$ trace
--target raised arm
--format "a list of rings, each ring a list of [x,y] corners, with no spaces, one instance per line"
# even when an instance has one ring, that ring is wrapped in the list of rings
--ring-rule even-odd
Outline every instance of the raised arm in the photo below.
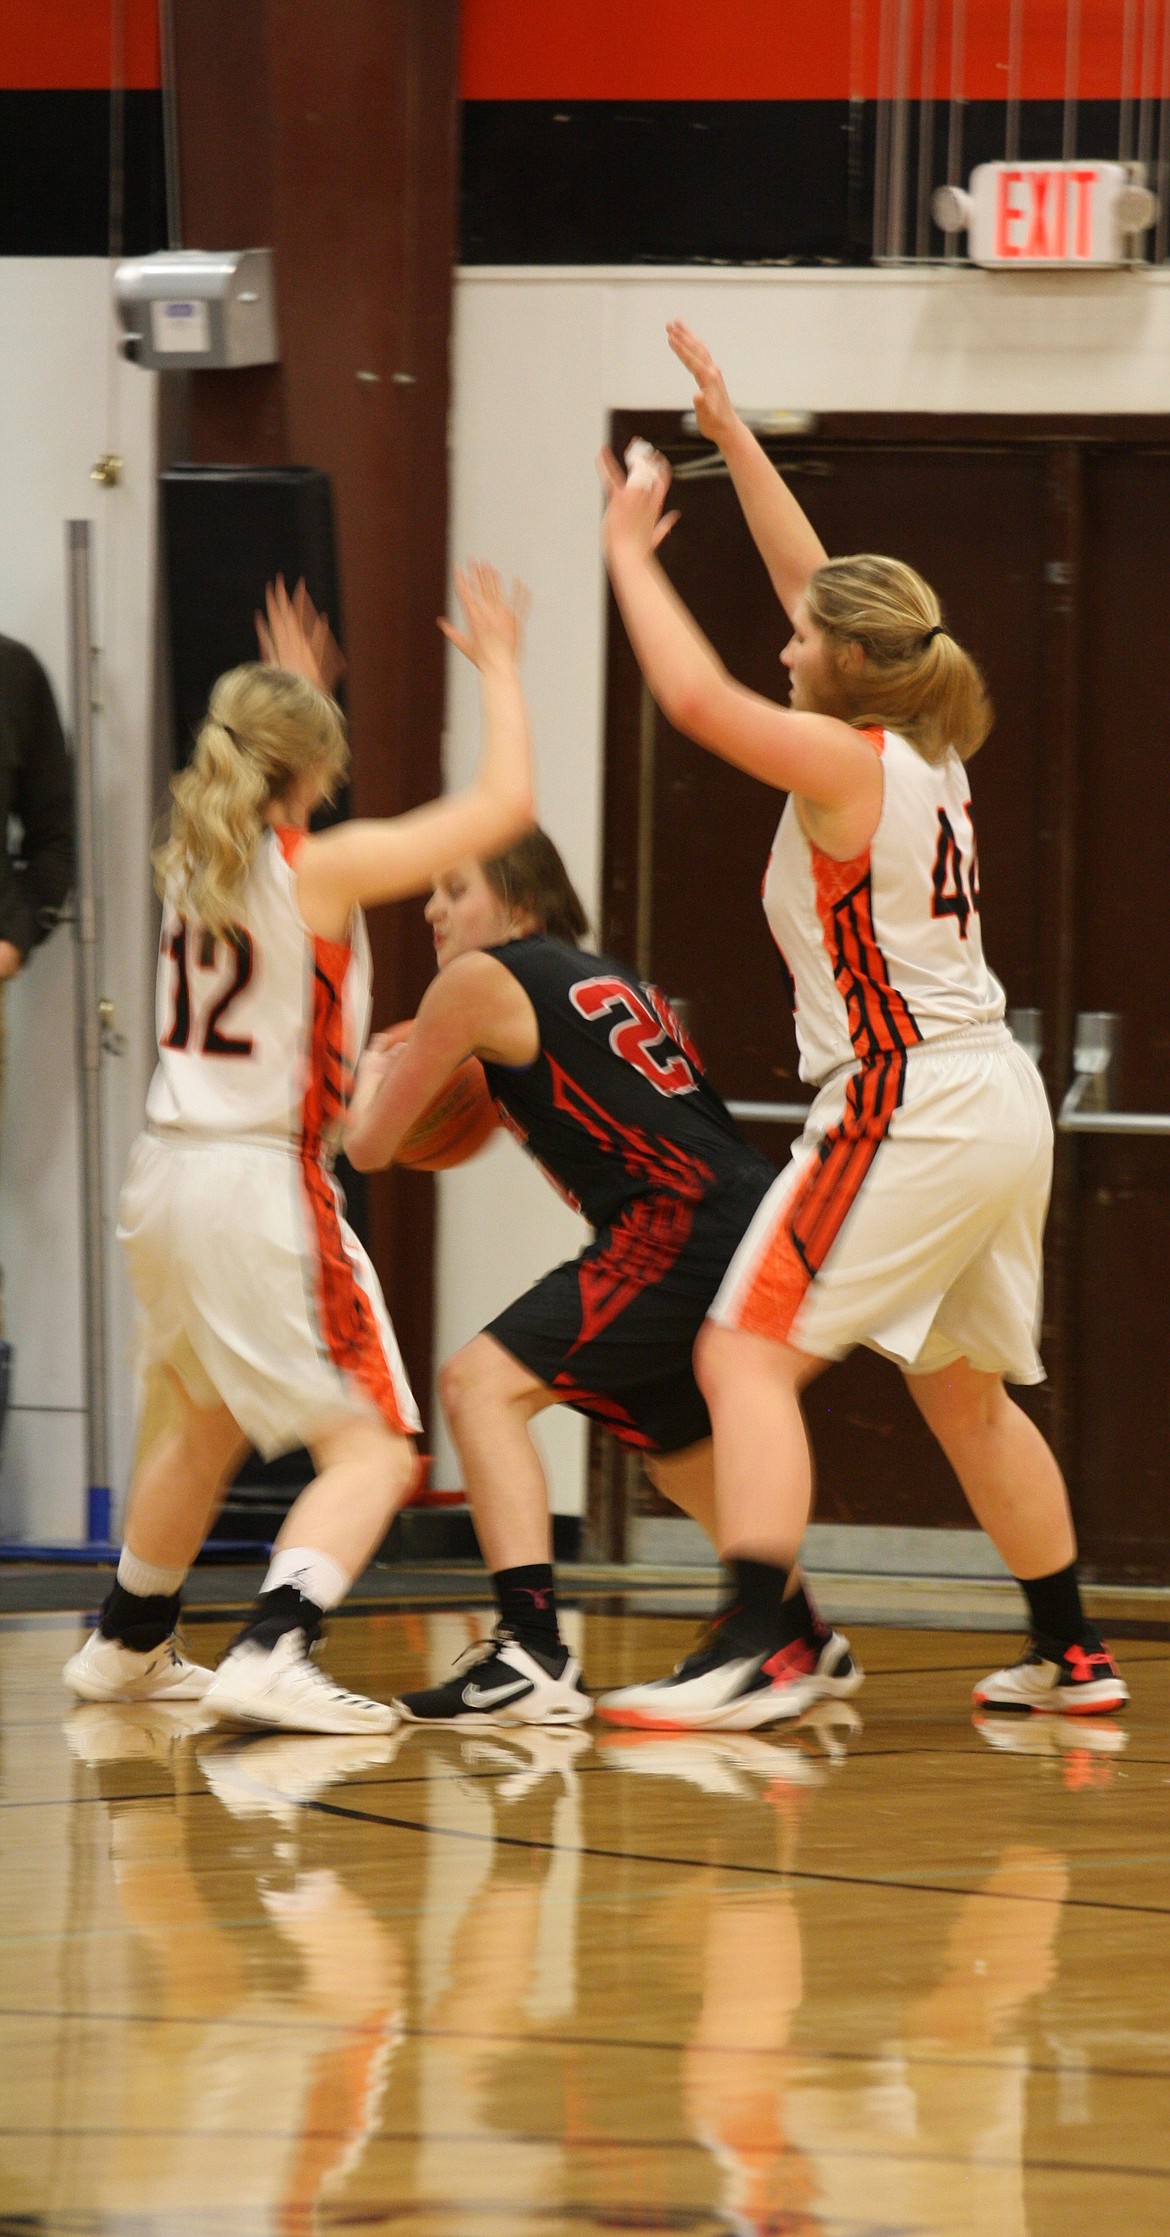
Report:
[[[290,598],[282,574],[266,586],[264,611],[255,611],[254,620],[262,662],[305,677],[321,690],[330,694],[346,669],[345,659],[324,613],[317,613],[302,577]]]
[[[426,890],[435,878],[465,859],[487,859],[514,843],[535,821],[531,745],[528,718],[517,662],[526,594],[517,587],[509,598],[495,569],[477,562],[455,577],[465,616],[464,628],[441,620],[442,631],[480,670],[483,741],[477,776],[468,788],[386,821],[352,821],[307,839],[297,859],[299,905],[313,929],[324,929],[324,919],[344,919],[355,905],[376,905]]]
[[[732,680],[653,556],[669,475],[663,460],[655,477],[625,479],[612,454],[603,451],[599,465],[609,494],[605,522],[605,550],[611,580],[640,668],[658,704],[674,727],[751,775],[829,812],[880,805],[881,779],[877,758],[865,737],[834,716],[786,710]]]
[[[666,325],[670,346],[696,382],[694,406],[700,431],[721,450],[749,528],[780,601],[791,619],[812,575],[829,557],[794,495],[769,460],[755,436],[734,411],[723,376],[706,346],[682,321],[673,320]]]
[[[410,1038],[391,1047],[376,1039],[361,1061],[344,1144],[349,1161],[359,1170],[372,1170],[390,1163],[400,1142],[438,1094],[449,1077],[468,1056],[477,1054],[513,1065],[532,1063],[539,1052],[539,1031],[532,1003],[511,972],[491,956],[476,951],[457,958],[434,979],[424,996]]]

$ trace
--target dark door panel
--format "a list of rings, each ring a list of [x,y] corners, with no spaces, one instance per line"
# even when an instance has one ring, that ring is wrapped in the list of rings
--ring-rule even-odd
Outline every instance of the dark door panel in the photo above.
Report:
[[[1077,1448],[1075,1498],[1080,1549],[1090,1573],[1102,1578],[1158,1582],[1170,1575],[1170,1429],[1167,1421],[1170,1339],[1170,1142],[1129,1147],[1094,1141],[1078,1144],[1078,1206],[1075,1281],[1074,1400]]]
[[[1166,874],[1166,782],[1170,761],[1170,670],[1165,659],[1167,551],[1170,546],[1170,451],[1119,447],[1093,452],[1086,458],[1079,826],[1074,984],[1077,1009],[1113,1012],[1120,1022],[1110,1097],[1120,1109],[1170,1112],[1170,882]],[[1072,1151],[1075,1260],[1071,1289],[1076,1370],[1071,1398],[1077,1453],[1076,1502],[1085,1556],[1097,1573],[1158,1580],[1170,1570],[1170,1139],[1137,1141],[1106,1137],[1078,1138]]]

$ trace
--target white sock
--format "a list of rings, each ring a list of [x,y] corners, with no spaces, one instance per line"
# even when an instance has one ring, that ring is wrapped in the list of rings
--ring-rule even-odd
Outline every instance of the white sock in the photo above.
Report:
[[[180,1589],[187,1574],[187,1566],[168,1568],[152,1565],[142,1561],[123,1544],[117,1568],[117,1579],[126,1591],[140,1597],[171,1596]]]
[[[311,1548],[287,1547],[275,1552],[261,1588],[263,1594],[290,1584],[325,1612],[337,1606],[348,1591],[352,1578],[339,1564],[326,1554]]]

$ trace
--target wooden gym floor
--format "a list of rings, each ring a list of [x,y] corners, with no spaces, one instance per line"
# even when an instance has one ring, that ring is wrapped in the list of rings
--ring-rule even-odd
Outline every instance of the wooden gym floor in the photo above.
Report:
[[[1127,1717],[1087,1724],[972,1717],[968,1691],[1019,1639],[915,1630],[853,1633],[870,1680],[858,1698],[769,1736],[401,1731],[380,1742],[198,1732],[198,1710],[68,1708],[57,1671],[83,1633],[76,1615],[0,1618],[0,2232],[103,2232],[115,2237],[309,2237],[310,2232],[394,2230],[416,2237],[535,2237],[612,2230],[815,2237],[1166,2237],[1170,2215],[1170,1643],[1129,1638],[1122,1650],[1135,1698]],[[378,1693],[443,1674],[484,1613],[362,1612],[334,1624],[327,1659],[343,1679]],[[595,1686],[661,1670],[694,1635],[689,1623],[633,1611],[568,1616]],[[204,1610],[188,1635],[211,1660],[230,1628]]]

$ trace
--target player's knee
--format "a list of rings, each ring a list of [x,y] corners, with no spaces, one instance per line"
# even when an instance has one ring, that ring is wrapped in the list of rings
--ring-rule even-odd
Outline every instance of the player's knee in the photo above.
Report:
[[[699,1331],[693,1350],[693,1365],[696,1381],[709,1406],[717,1400],[725,1384],[729,1368],[734,1371],[734,1333],[707,1319]]]
[[[1000,1376],[975,1371],[963,1360],[950,1369],[922,1378],[908,1378],[911,1391],[930,1429],[944,1445],[967,1443],[999,1428],[1012,1404]]]
[[[438,1388],[441,1404],[449,1422],[454,1426],[468,1413],[489,1402],[496,1394],[494,1386],[497,1380],[493,1361],[480,1340],[476,1339],[451,1356],[439,1369]]]
[[[337,1467],[359,1468],[397,1488],[410,1479],[416,1467],[415,1448],[410,1439],[383,1419],[362,1413],[333,1423],[312,1440],[312,1454],[318,1473]]]

